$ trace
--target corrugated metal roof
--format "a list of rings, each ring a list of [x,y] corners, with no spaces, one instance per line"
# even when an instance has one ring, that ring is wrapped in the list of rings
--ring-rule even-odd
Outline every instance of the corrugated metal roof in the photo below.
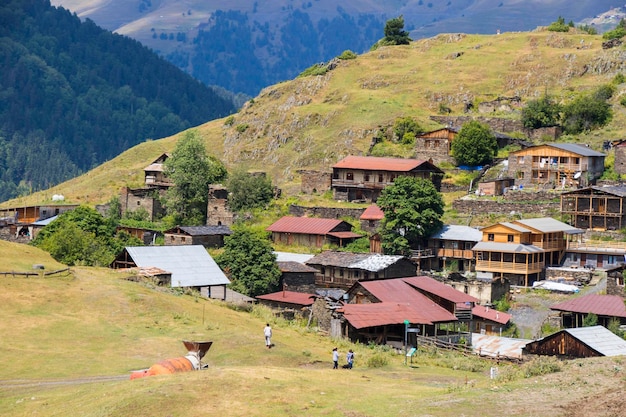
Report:
[[[433,170],[439,172],[443,172],[439,168],[427,161],[422,160],[401,158],[377,157],[355,156],[351,155],[346,157],[333,166],[333,168],[352,169],[357,169],[378,171],[408,172],[419,167],[425,170]]]
[[[344,317],[351,325],[357,329],[386,325],[403,324],[404,320],[408,320],[411,324],[421,324],[430,325],[434,323],[426,316],[425,311],[421,309],[417,304],[412,305],[407,303],[382,302],[384,303],[356,304],[350,304],[344,305],[342,309]],[[446,317],[446,319],[436,322],[448,322],[457,320],[454,316],[439,306],[431,308],[434,310],[438,307],[441,311],[441,317]]]
[[[501,324],[507,324],[510,320],[512,316],[510,314],[496,310],[496,309],[485,306],[480,305],[476,305],[472,310],[472,315],[488,320]]]
[[[317,269],[308,266],[304,264],[299,262],[289,261],[277,261],[277,264],[281,272],[308,273],[313,273],[317,272]]]
[[[472,347],[474,352],[483,356],[496,357],[501,356],[513,358],[522,358],[522,350],[526,345],[533,341],[526,339],[519,339],[472,333]]]
[[[355,269],[359,269],[374,272],[383,270],[397,262],[405,257],[398,255],[386,255],[366,253],[356,253],[332,251],[325,251],[308,260],[306,264],[312,265],[331,266]]]
[[[564,195],[590,195],[588,194],[599,195],[592,191],[597,191],[603,193],[614,195],[620,197],[626,197],[626,185],[615,185],[613,186],[592,186],[562,193]]]
[[[475,228],[467,226],[459,225],[444,225],[442,229],[431,237],[435,239],[452,240],[456,240],[478,242],[482,240],[482,232]]]
[[[455,289],[451,286],[445,284],[427,276],[419,276],[421,277],[400,278],[405,282],[421,290],[435,295],[443,299],[456,303],[463,303],[467,302],[474,303],[479,303],[478,299]]]
[[[490,251],[497,251],[511,253],[540,253],[544,252],[543,249],[533,245],[527,244],[510,243],[488,242],[478,242],[471,250],[477,251],[481,250]]]
[[[219,235],[232,235],[232,230],[227,226],[223,225],[209,226],[206,225],[202,226],[177,226],[168,230],[164,231],[164,234],[177,234],[181,233],[181,232],[190,236],[196,236]]]
[[[359,238],[364,236],[350,231],[344,231],[342,232],[331,232],[327,233],[328,236],[332,236],[341,239],[355,238]]]
[[[315,299],[316,295],[312,294],[289,291],[281,291],[278,292],[262,295],[256,297],[257,299],[284,303],[295,304],[304,306],[308,306],[312,305]]]
[[[34,226],[45,226],[49,224],[58,218],[58,215],[56,215],[45,219],[36,221],[31,224]]]
[[[565,329],[563,330],[604,356],[613,356],[626,355],[626,340],[623,339],[616,335],[606,328],[598,325],[598,326],[585,327]]]
[[[584,232],[580,229],[574,227],[550,217],[546,217],[542,218],[537,218],[517,220],[514,222],[517,224],[521,224],[528,227],[538,230],[545,233],[562,232],[569,234],[579,234]]]
[[[607,156],[600,152],[595,151],[586,146],[572,143],[550,143],[546,145],[553,147],[578,154],[582,156]]]
[[[202,245],[182,245],[180,246],[156,246],[126,247],[125,249],[138,267],[155,267],[163,269],[172,273],[171,282],[171,287],[196,287],[222,285],[230,284],[229,280]]]
[[[622,298],[616,295],[609,295],[589,294],[550,306],[551,310],[581,313],[593,313],[600,316],[619,317],[626,318],[626,307]]]
[[[267,228],[266,230],[271,232],[288,233],[310,234],[319,235],[326,235],[343,222],[342,220],[334,219],[319,218],[299,217],[285,216],[278,220]]]
[[[304,254],[285,252],[274,251],[273,253],[276,255],[276,262],[286,262],[291,261],[295,262],[304,263],[315,256],[312,254]]]
[[[373,205],[368,206],[361,215],[360,218],[362,220],[382,220],[384,217],[384,212],[375,204],[371,204]]]

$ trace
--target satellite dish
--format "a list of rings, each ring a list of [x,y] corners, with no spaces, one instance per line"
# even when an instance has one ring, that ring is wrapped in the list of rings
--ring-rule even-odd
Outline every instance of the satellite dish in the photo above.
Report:
[[[580,172],[576,172],[574,175],[574,179],[578,179],[580,178],[582,173]]]

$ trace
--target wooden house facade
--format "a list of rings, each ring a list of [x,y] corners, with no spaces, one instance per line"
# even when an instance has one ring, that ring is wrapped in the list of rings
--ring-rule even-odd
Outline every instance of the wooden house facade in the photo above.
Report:
[[[443,128],[417,135],[415,139],[415,144],[416,156],[422,159],[431,161],[436,164],[439,164],[444,162],[454,164],[455,161],[451,153],[451,143],[458,133],[458,129],[450,127],[445,127]]]
[[[170,188],[173,184],[170,179],[165,176],[164,171],[164,163],[169,157],[169,153],[164,153],[155,160],[148,166],[144,168],[144,178],[145,186],[151,188]]]
[[[626,186],[622,185],[620,186],[593,186],[568,192],[561,194],[561,212],[569,217],[569,223],[578,228],[584,229],[601,230],[619,230],[626,227]]]
[[[476,265],[477,277],[485,279],[506,278],[514,285],[528,286],[540,279],[546,266],[561,264],[567,246],[566,235],[577,234],[583,231],[551,218],[532,219],[519,220],[512,222],[502,222],[482,229],[482,241],[476,244],[473,249],[476,255]]]
[[[398,176],[408,176],[427,179],[432,181],[438,191],[440,190],[443,171],[433,164],[427,161],[412,159],[352,156],[348,156],[333,166],[333,172],[331,180],[331,185],[335,200],[354,201],[364,201],[375,202],[384,188],[392,184]]]
[[[626,341],[602,326],[587,327],[571,329],[564,329],[536,341],[528,343],[523,349],[523,354],[555,356],[569,358],[580,358],[606,356],[619,356],[626,355]]]
[[[515,179],[516,184],[523,186],[533,184],[548,184],[554,186],[586,186],[595,183],[596,179],[600,177],[604,171],[604,164],[605,154],[592,150],[586,146],[568,143],[553,143],[534,146],[510,153],[508,161],[509,176]]]
[[[224,246],[224,237],[232,234],[231,229],[227,226],[177,226],[163,232],[166,245],[201,245],[208,248],[219,248]]]
[[[514,179],[510,178],[502,178],[489,181],[481,182],[478,185],[477,194],[483,196],[498,196],[503,195],[508,188],[512,187],[515,183]]]
[[[482,232],[477,229],[468,226],[456,225],[444,225],[442,229],[429,238],[427,242],[427,247],[434,255],[434,262],[430,262],[430,268],[436,270],[451,269],[455,271],[472,271],[474,268],[474,253],[472,249],[476,244],[482,240]]]
[[[316,248],[320,248],[326,244],[333,244],[340,247],[362,236],[351,231],[353,226],[348,222],[336,219],[285,216],[280,219],[265,229],[272,233],[272,239],[275,243]]]
[[[366,280],[383,279],[414,276],[416,272],[416,266],[405,257],[398,255],[383,255],[375,253],[356,253],[332,251],[325,251],[306,261],[306,265],[316,269],[315,280],[316,287],[348,288],[358,281]]]

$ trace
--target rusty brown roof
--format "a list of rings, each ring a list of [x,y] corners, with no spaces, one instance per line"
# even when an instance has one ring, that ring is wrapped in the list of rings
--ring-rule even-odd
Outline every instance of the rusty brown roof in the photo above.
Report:
[[[412,324],[429,324],[456,321],[456,317],[448,311],[407,283],[403,278],[369,281],[364,281],[357,283],[380,301],[379,303],[359,304],[345,304],[340,311],[344,312],[344,317],[356,328],[362,328],[388,324],[402,324],[406,319]]]
[[[510,320],[512,316],[507,313],[498,311],[498,310],[486,306],[478,305],[472,309],[473,316],[479,317],[483,319],[492,321],[501,324],[507,324]]]
[[[278,220],[267,228],[266,230],[271,232],[290,233],[321,235],[326,235],[340,225],[346,222],[336,219],[300,217],[285,216]]]
[[[377,171],[408,172],[418,168],[440,172],[444,172],[428,161],[422,160],[402,158],[377,157],[357,156],[351,155],[346,157],[333,166],[333,168],[348,169],[357,169]]]
[[[609,295],[590,294],[556,304],[550,307],[553,310],[580,313],[592,313],[599,316],[618,317],[626,318],[626,306],[623,299],[619,296],[615,295]]]
[[[289,291],[282,291],[278,292],[262,295],[256,297],[257,299],[291,304],[295,304],[304,306],[308,306],[312,305],[315,299],[316,295],[314,294],[304,293]]]
[[[341,231],[339,232],[331,232],[327,233],[327,235],[335,237],[341,239],[355,238],[359,238],[363,236],[363,235],[349,231]]]
[[[373,205],[368,206],[361,215],[360,218],[362,220],[382,220],[384,217],[384,212],[375,204],[371,204]]]
[[[437,296],[448,301],[456,303],[463,303],[467,302],[474,303],[479,303],[478,299],[472,296],[459,291],[448,285],[426,276],[417,277],[401,278],[408,284],[423,291]]]

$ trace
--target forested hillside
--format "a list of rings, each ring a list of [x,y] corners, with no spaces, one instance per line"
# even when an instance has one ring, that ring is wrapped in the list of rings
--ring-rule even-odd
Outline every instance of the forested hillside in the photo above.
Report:
[[[48,188],[94,167],[145,140],[164,137],[236,111],[233,103],[161,58],[135,40],[106,31],[91,21],[81,22],[79,18],[65,9],[52,7],[47,0],[10,0],[0,3],[0,130],[0,201],[36,190]]]

